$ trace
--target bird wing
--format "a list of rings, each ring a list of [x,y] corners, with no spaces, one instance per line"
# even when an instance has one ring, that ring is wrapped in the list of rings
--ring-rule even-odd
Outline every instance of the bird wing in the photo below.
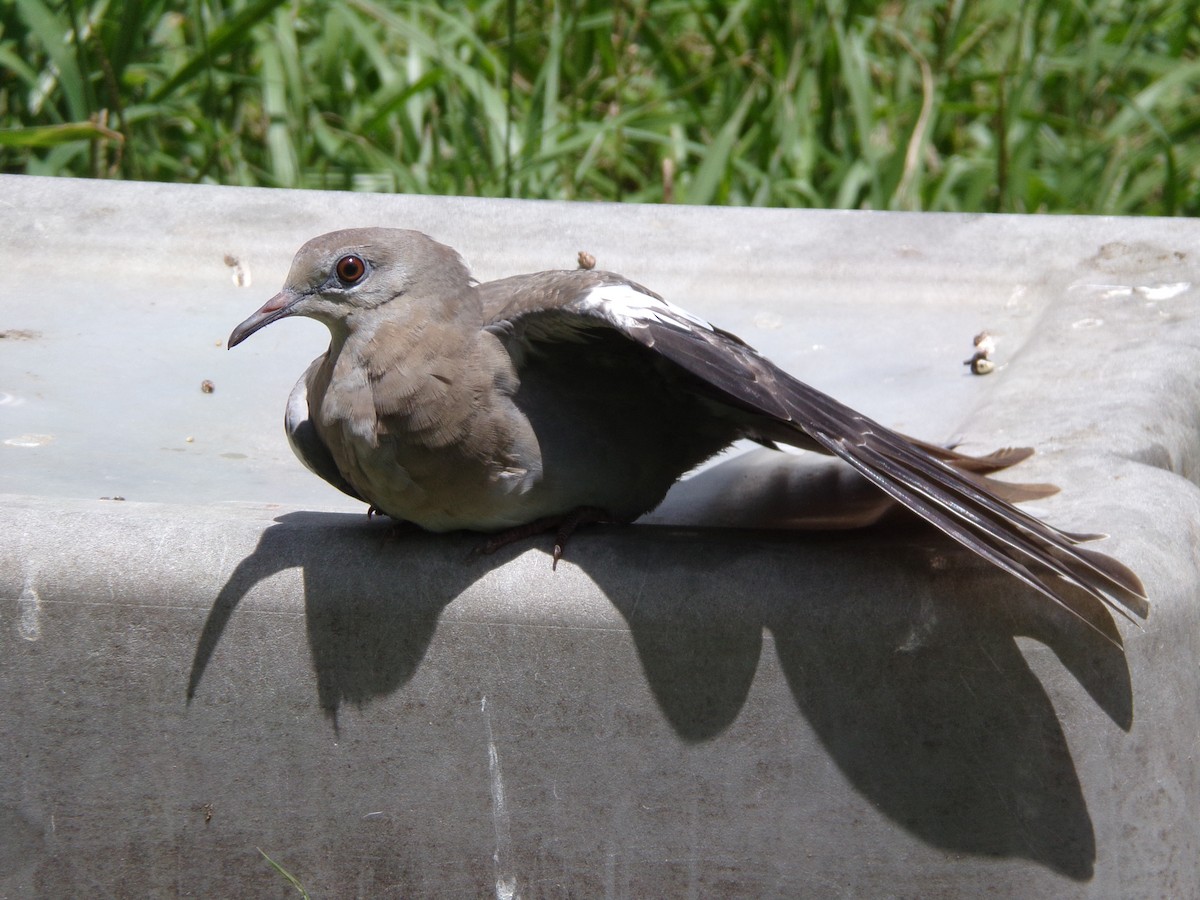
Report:
[[[285,414],[285,431],[290,445],[297,458],[312,472],[351,497],[366,502],[340,472],[330,450],[319,434],[311,419],[308,404],[308,392],[310,379],[326,358],[324,354],[314,361],[296,383],[289,396]]]
[[[848,463],[887,494],[959,542],[1060,605],[1111,640],[1120,641],[1115,632],[1099,627],[1087,610],[1092,606],[1063,588],[1065,581],[1129,619],[1149,613],[1146,591],[1137,575],[1117,560],[1076,544],[1101,536],[1072,534],[1053,528],[996,495],[980,479],[949,464],[957,454],[908,439],[784,372],[740,339],[683,310],[645,288],[609,272],[544,272],[479,285],[489,329],[528,342],[567,340],[596,327],[612,329],[656,353],[733,408],[756,417],[771,438],[808,447],[812,442]]]

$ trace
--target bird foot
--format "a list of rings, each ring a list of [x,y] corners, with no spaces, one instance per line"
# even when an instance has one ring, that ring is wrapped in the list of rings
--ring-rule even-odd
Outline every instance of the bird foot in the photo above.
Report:
[[[604,510],[594,507],[581,507],[563,516],[549,516],[507,530],[490,537],[482,548],[482,552],[490,555],[503,547],[520,540],[549,531],[555,531],[555,543],[553,553],[552,570],[556,570],[557,564],[564,554],[566,543],[576,529],[585,524],[613,522],[611,516]]]
[[[383,541],[385,545],[403,536],[416,532],[420,532],[424,530],[411,521],[393,518],[388,532]],[[371,504],[367,512],[368,522],[377,516],[388,518],[388,514]]]

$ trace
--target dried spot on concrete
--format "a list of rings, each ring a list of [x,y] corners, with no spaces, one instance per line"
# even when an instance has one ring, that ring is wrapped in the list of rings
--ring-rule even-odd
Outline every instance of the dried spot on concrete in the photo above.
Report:
[[[1177,265],[1187,261],[1189,255],[1183,251],[1171,249],[1147,242],[1133,242],[1113,241],[1101,245],[1096,254],[1087,261],[1094,267],[1109,274],[1137,274]]]
[[[227,253],[224,257],[224,264],[232,270],[232,278],[233,282],[236,287],[250,287],[252,283],[252,279],[248,264],[243,263],[238,257]]]

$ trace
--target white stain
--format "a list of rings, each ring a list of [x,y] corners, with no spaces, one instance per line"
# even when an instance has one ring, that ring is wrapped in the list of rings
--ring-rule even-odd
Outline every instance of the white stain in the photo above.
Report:
[[[1152,301],[1170,300],[1190,290],[1193,286],[1191,282],[1179,282],[1139,285],[1077,282],[1070,286],[1071,290],[1085,290],[1097,293],[1102,299],[1125,298],[1132,297],[1136,295]]]
[[[1028,287],[1025,285],[1016,285],[1013,289],[1006,303],[1006,309],[1016,316],[1026,316],[1030,314],[1033,308],[1032,304],[1028,296]]]
[[[1135,289],[1138,293],[1150,300],[1158,301],[1171,299],[1189,290],[1192,286],[1190,282],[1179,282],[1175,283],[1139,286]]]
[[[32,584],[32,579],[28,576],[25,581],[21,595],[18,601],[18,633],[22,639],[29,641],[37,641],[41,638],[40,615],[41,609],[39,596]]]
[[[487,709],[487,700],[484,696],[481,701],[481,710],[484,720],[487,742],[492,801],[492,813],[496,844],[493,856],[496,878],[496,900],[515,900],[519,897],[516,877],[511,867],[512,857],[510,818],[505,795],[500,757],[494,739],[490,715]]]
[[[919,608],[913,616],[910,625],[909,632],[897,648],[897,652],[904,653],[911,653],[919,651],[928,641],[936,628],[938,620],[936,609],[928,596],[922,596]],[[930,560],[931,568],[936,571],[945,567],[946,563],[944,558],[936,556]]]
[[[0,406],[17,406],[25,404],[25,398],[6,392],[0,392]]]
[[[31,448],[43,446],[53,441],[53,435],[26,433],[5,440],[4,444],[8,446],[27,448]]]
[[[1094,283],[1076,283],[1071,286],[1071,289],[1081,289],[1098,293],[1100,297],[1106,299],[1132,296],[1133,292],[1133,287],[1129,285]]]
[[[783,317],[774,312],[764,311],[756,314],[753,319],[754,325],[759,328],[766,330],[776,330],[782,327],[784,323]]]

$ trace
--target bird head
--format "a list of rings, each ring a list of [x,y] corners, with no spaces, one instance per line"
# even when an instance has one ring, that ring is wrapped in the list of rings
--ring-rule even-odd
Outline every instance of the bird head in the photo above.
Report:
[[[364,228],[332,232],[310,240],[297,252],[282,290],[233,330],[226,344],[230,349],[263,327],[280,318],[301,314],[325,323],[333,331],[349,327],[346,323],[358,313],[379,308],[407,295],[417,286],[422,297],[451,297],[470,288],[471,278],[458,253],[417,231],[380,228]]]

